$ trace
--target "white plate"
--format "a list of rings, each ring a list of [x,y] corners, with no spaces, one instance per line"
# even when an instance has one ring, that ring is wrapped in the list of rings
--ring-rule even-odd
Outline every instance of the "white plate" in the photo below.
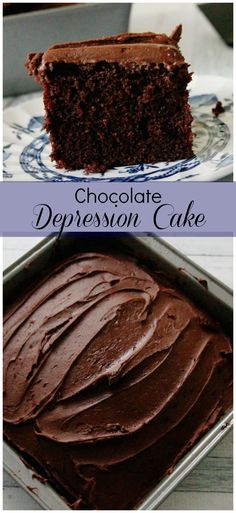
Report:
[[[168,163],[149,164],[141,163],[135,165],[112,168],[105,173],[97,173],[90,175],[86,175],[83,170],[68,172],[56,169],[55,164],[50,161],[50,145],[48,136],[42,127],[44,111],[42,98],[37,96],[32,100],[26,101],[4,111],[4,131],[3,176],[4,180],[25,181],[41,180],[46,181],[81,181],[88,182],[96,180],[102,181],[133,182],[162,180],[163,181],[191,180],[200,181],[213,181],[224,178],[233,171],[233,157],[232,153],[233,143],[232,131],[233,121],[232,80],[217,76],[195,76],[190,85],[190,101],[194,118],[193,129],[196,135],[194,142],[195,157],[179,161]],[[212,109],[219,99],[222,103],[226,111],[217,118],[212,113]]]

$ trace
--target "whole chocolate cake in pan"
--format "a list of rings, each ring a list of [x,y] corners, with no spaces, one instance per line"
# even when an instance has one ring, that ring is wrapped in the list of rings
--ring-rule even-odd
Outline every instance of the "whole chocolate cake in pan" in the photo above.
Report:
[[[187,85],[192,78],[178,45],[182,28],[180,24],[169,37],[163,34],[148,33],[127,33],[85,42],[57,44],[43,53],[30,53],[26,64],[29,74],[42,83],[44,94],[44,102],[46,113],[45,127],[50,136],[52,148],[51,158],[56,161],[57,167],[72,170],[84,168],[88,172],[104,171],[115,166],[178,160],[193,156],[191,126],[192,118],[188,101]]]
[[[46,276],[30,291],[8,308],[4,320],[4,431],[6,439],[37,472],[47,479],[74,509],[135,509],[140,501],[215,422],[231,406],[232,358],[231,341],[217,321],[195,304],[163,274],[151,272],[133,259],[115,254],[79,253],[54,266]]]

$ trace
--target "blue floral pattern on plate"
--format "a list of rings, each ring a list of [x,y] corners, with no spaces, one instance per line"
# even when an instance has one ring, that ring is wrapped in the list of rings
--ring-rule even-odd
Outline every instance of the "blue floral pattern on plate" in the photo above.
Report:
[[[226,175],[231,171],[233,162],[231,125],[232,121],[232,98],[229,94],[222,97],[215,93],[199,94],[194,94],[194,85],[190,93],[190,101],[193,117],[193,132],[195,133],[194,148],[195,157],[170,163],[164,162],[155,164],[139,163],[137,165],[117,167],[111,169],[106,172],[86,175],[82,169],[75,172],[68,172],[56,169],[55,165],[50,160],[50,144],[48,136],[43,128],[43,115],[39,115],[42,110],[42,101],[38,98],[32,101],[21,104],[15,108],[15,114],[11,112],[8,120],[8,110],[5,111],[6,117],[4,134],[5,140],[3,151],[3,176],[5,180],[38,180],[59,182],[64,181],[81,182],[101,181],[108,182],[135,182],[169,180],[213,180]],[[217,118],[213,115],[212,110],[219,98],[224,105],[225,113]],[[18,108],[22,112],[17,112]]]

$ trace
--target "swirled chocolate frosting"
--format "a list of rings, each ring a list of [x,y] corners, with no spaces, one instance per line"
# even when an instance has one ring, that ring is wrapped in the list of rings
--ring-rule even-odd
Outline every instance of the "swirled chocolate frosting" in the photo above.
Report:
[[[231,343],[220,326],[173,285],[158,275],[152,275],[133,260],[122,256],[94,253],[84,253],[72,257],[56,267],[21,300],[15,303],[6,313],[4,323],[4,427],[6,438],[66,499],[74,509],[132,509],[159,480],[172,469],[176,461],[216,420],[230,405],[231,364]]]

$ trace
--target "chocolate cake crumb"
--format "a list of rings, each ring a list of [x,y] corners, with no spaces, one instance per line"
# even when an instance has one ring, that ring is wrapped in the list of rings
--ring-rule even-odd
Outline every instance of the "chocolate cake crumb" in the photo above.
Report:
[[[32,487],[28,485],[27,488],[29,491],[35,494],[38,494],[38,488],[34,487]]]
[[[207,280],[202,278],[197,278],[196,276],[196,278],[201,285],[206,289],[208,289],[208,284]]]
[[[221,101],[217,101],[216,105],[213,109],[212,107],[212,112],[216,118],[217,117],[222,113],[226,111],[225,110],[223,106],[222,107],[222,103]]]

